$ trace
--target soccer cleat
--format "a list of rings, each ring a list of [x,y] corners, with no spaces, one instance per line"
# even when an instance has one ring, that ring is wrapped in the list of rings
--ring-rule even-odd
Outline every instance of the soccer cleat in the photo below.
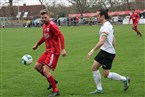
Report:
[[[126,80],[124,82],[124,92],[125,90],[126,92],[129,87],[130,83],[130,78],[128,77],[126,77]]]
[[[53,93],[48,96],[48,97],[52,97],[59,96],[61,94],[58,92],[53,92]]]
[[[52,88],[52,87],[51,83],[47,89],[48,89],[48,90]],[[55,80],[56,85],[57,83],[59,82]]]
[[[101,90],[97,90],[99,89],[96,90],[92,92],[89,93],[91,94],[102,94],[104,92]]]
[[[139,35],[141,38],[142,34],[139,32],[137,32],[137,37]]]
[[[139,32],[140,38],[142,36],[141,32],[140,34]]]

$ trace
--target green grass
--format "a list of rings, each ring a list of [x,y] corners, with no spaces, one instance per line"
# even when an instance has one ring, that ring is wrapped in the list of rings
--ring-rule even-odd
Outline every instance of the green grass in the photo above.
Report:
[[[115,29],[116,43],[116,49],[117,55],[114,61],[113,66],[111,70],[118,73],[122,75],[129,76],[131,77],[131,83],[130,87],[127,92],[123,92],[123,83],[119,81],[115,81],[108,79],[102,78],[102,83],[104,91],[104,94],[98,95],[90,95],[89,92],[95,90],[95,84],[93,80],[91,69],[91,64],[92,66],[94,56],[96,55],[98,51],[92,57],[90,61],[86,61],[86,57],[88,52],[92,49],[98,41],[98,36],[99,26],[91,26],[69,27],[62,27],[60,28],[63,33],[65,37],[65,41],[66,49],[68,56],[63,58],[61,55],[58,63],[57,68],[53,74],[55,78],[59,81],[58,88],[60,89],[61,97],[120,97],[145,97],[145,93],[144,89],[145,81],[144,64],[145,66],[144,47],[145,25],[139,25],[139,28],[143,35],[143,37],[137,37],[135,32],[131,29],[131,25],[115,25],[114,27]],[[1,89],[0,93],[0,97],[47,97],[51,92],[46,89],[48,86],[46,79],[39,74],[34,70],[34,64],[37,59],[45,49],[44,44],[39,47],[38,50],[34,51],[30,48],[38,41],[42,34],[41,28],[7,28],[5,29],[0,29],[0,77],[1,78],[0,85]],[[21,62],[21,58],[24,54],[28,54],[32,55],[34,60],[32,64],[28,66],[23,65]],[[100,68],[100,69],[102,73],[102,69]]]

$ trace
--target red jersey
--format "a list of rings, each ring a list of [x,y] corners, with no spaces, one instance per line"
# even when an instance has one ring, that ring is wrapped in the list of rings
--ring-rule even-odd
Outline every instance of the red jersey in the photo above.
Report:
[[[139,22],[140,16],[136,13],[135,13],[131,15],[129,19],[129,23],[132,18],[133,24],[137,24]]]
[[[48,24],[44,24],[43,27],[43,36],[42,37],[37,44],[37,45],[41,45],[44,41],[46,46],[46,51],[51,52],[58,55],[60,54],[60,46],[61,44],[61,49],[62,49],[66,48],[64,46],[64,37],[58,27],[53,21],[49,21],[49,23]]]

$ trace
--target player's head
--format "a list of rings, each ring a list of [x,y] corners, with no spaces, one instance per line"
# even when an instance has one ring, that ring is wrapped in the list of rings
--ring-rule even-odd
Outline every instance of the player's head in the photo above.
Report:
[[[41,10],[40,12],[42,20],[43,23],[47,24],[50,18],[49,12],[45,9]]]
[[[99,22],[103,23],[104,20],[109,20],[110,18],[110,16],[108,14],[108,8],[107,10],[103,9],[99,10],[97,12],[97,18]]]
[[[132,9],[132,13],[135,13],[135,9]]]

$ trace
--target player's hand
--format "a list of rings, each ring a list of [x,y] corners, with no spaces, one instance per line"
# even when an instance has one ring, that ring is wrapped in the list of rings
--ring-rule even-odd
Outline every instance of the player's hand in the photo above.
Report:
[[[93,49],[88,53],[87,58],[88,61],[91,57],[94,51]]]
[[[35,50],[39,47],[38,46],[37,44],[33,46],[32,49]]]
[[[61,52],[61,53],[63,57],[67,56],[67,54],[64,48]]]

